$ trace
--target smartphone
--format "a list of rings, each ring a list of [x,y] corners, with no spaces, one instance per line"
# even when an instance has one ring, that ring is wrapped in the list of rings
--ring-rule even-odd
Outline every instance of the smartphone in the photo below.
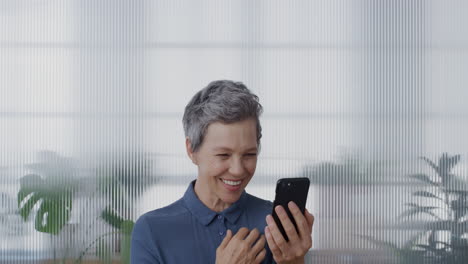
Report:
[[[272,215],[279,229],[286,241],[289,241],[289,239],[281,223],[281,222],[274,209],[278,205],[282,205],[289,217],[289,218],[294,225],[297,232],[297,225],[288,207],[288,203],[292,201],[297,205],[304,215],[305,208],[310,182],[308,178],[303,177],[301,178],[283,178],[278,180],[276,185],[275,198],[273,205],[273,210]]]

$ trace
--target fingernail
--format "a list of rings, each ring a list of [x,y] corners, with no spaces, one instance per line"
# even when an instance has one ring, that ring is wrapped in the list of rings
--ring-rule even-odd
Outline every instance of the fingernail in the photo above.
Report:
[[[299,210],[299,208],[295,203],[291,201],[291,202],[288,203],[288,205],[290,209],[295,211]]]
[[[279,214],[284,214],[285,212],[283,208],[281,207],[283,206],[277,206],[275,209],[276,213]]]

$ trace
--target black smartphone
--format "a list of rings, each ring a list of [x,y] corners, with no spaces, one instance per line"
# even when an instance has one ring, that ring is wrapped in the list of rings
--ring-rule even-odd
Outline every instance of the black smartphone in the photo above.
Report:
[[[303,177],[301,178],[283,178],[278,180],[276,185],[275,198],[273,205],[273,210],[272,215],[280,231],[286,240],[286,241],[290,241],[274,209],[278,205],[283,206],[289,217],[289,218],[294,225],[297,232],[297,225],[288,207],[288,203],[292,201],[298,206],[304,215],[305,208],[310,182],[308,178]]]

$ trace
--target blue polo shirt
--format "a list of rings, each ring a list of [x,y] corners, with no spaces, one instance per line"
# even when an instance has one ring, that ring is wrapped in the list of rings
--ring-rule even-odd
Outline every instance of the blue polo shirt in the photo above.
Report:
[[[239,200],[228,208],[221,212],[212,211],[199,200],[194,191],[194,180],[189,186],[183,197],[169,206],[151,211],[141,216],[137,221],[133,229],[131,247],[131,264],[154,264],[159,263],[169,264],[176,263],[215,263],[216,250],[225,236],[228,228],[235,233],[242,227],[246,227],[251,230],[256,228],[263,234],[266,223],[265,219],[266,215],[271,213],[272,203],[243,192]],[[263,263],[273,263],[272,254],[266,245],[267,253]]]

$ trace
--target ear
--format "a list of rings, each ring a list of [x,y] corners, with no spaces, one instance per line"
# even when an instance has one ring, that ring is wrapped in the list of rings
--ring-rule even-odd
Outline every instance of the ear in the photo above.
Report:
[[[186,150],[187,154],[194,164],[198,165],[197,163],[196,156],[192,149],[191,144],[190,138],[186,137],[186,141],[185,142],[186,146]]]

